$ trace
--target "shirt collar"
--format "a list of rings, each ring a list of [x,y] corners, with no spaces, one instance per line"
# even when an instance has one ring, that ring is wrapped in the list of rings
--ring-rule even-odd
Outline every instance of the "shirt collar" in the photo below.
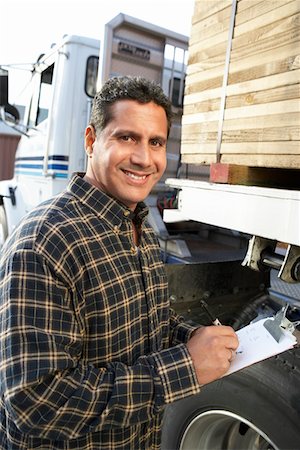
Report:
[[[138,204],[134,212],[133,212],[127,207],[115,199],[92,185],[83,179],[84,173],[75,173],[73,176],[67,188],[70,193],[76,197],[84,204],[90,208],[95,214],[109,222],[113,226],[120,226],[124,220],[131,220],[137,223],[142,223],[148,214],[149,210],[145,203],[141,202]]]

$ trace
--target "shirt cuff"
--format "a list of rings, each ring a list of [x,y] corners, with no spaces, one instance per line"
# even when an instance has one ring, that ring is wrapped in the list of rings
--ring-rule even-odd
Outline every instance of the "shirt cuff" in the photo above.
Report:
[[[172,341],[172,345],[176,345],[182,343],[187,343],[191,336],[194,331],[199,328],[199,324],[198,326],[193,326],[183,322],[184,323],[179,323],[176,327],[173,332]]]
[[[186,397],[200,392],[200,386],[198,383],[192,360],[185,344],[180,344],[176,346],[151,355],[153,359],[154,366],[161,382],[162,395],[164,399],[164,403],[168,404]]]

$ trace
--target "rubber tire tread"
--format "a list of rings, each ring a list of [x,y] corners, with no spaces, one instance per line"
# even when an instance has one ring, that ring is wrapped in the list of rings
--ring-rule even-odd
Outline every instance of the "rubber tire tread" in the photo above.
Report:
[[[162,450],[174,450],[179,448],[180,441],[186,428],[192,419],[199,413],[218,409],[228,411],[238,415],[248,420],[265,433],[274,444],[281,450],[300,450],[300,348],[295,348],[291,350],[254,365],[203,387],[200,394],[185,399],[168,406],[165,412],[163,425],[162,442]]]

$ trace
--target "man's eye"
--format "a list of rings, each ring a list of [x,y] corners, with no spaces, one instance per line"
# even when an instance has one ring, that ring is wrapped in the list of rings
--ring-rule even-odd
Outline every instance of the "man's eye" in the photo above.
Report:
[[[155,147],[161,147],[163,145],[161,141],[157,139],[153,139],[152,141],[151,139],[151,145]]]
[[[120,136],[120,139],[125,142],[131,142],[133,140],[132,136],[126,135],[122,135],[124,136]]]

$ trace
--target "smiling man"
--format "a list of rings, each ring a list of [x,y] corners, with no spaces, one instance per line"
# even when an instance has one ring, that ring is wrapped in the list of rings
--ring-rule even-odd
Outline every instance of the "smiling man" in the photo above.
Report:
[[[92,125],[86,129],[86,147],[89,157],[87,172],[84,178],[96,187],[105,192],[109,193],[133,211],[135,210],[137,203],[145,199],[164,173],[166,166],[166,148],[168,132],[168,124],[165,110],[154,102],[142,103],[125,99],[115,103],[111,107],[112,119],[102,132]]]
[[[125,450],[160,449],[161,415],[166,404],[199,392],[200,386],[221,376],[227,371],[238,342],[232,328],[222,326],[193,328],[183,322],[169,307],[167,282],[156,236],[147,223],[147,208],[143,202],[162,175],[166,166],[166,145],[171,123],[171,105],[160,87],[142,78],[121,77],[108,80],[95,98],[90,122],[85,138],[88,165],[86,174],[75,174],[65,192],[39,206],[22,221],[3,249],[0,264],[0,445],[2,450],[106,450],[121,449]]]

